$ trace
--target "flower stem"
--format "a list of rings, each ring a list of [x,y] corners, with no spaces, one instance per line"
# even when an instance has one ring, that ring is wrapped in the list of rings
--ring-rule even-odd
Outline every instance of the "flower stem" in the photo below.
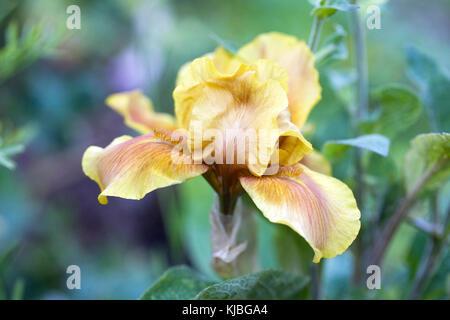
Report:
[[[311,267],[312,295],[312,299],[315,300],[320,300],[322,299],[321,280],[322,268],[322,264],[312,263]]]
[[[316,52],[320,37],[320,33],[322,28],[323,22],[323,18],[322,18],[315,16],[313,22],[312,27],[309,38],[308,43],[309,48],[310,48],[313,53]]]
[[[357,83],[357,109],[353,119],[355,134],[359,135],[358,123],[366,118],[368,113],[369,88],[368,85],[368,65],[365,39],[364,32],[364,26],[361,19],[359,10],[352,10],[351,15],[354,29],[353,36],[354,34],[353,40],[355,47],[355,52],[357,75],[358,82]],[[355,156],[355,174],[356,186],[355,195],[359,208],[364,209],[364,194],[366,189],[364,177],[365,172],[362,163],[362,151],[358,149]],[[353,283],[355,284],[359,283],[361,276],[361,270],[362,242],[363,236],[361,230],[360,234],[355,241],[354,249],[355,263],[354,262],[355,270],[353,276]],[[357,4],[357,0],[352,0],[353,4]]]
[[[357,120],[362,120],[366,118],[368,113],[369,96],[368,75],[368,64],[366,46],[365,34],[364,29],[364,25],[361,20],[360,11],[358,10],[353,10],[351,13],[352,18],[354,27],[354,38],[356,61],[356,65],[358,77],[358,105],[357,112],[356,116]],[[353,4],[357,4],[357,0],[353,0]]]
[[[379,238],[380,240],[375,246],[372,253],[370,258],[373,264],[380,265],[382,261],[386,251],[391,241],[393,236],[397,230],[401,223],[407,216],[408,212],[411,207],[415,202],[417,196],[425,184],[441,167],[441,163],[437,162],[424,173],[411,190],[400,202],[395,211],[384,230]]]
[[[423,292],[427,285],[429,281],[433,276],[438,267],[439,262],[442,255],[443,250],[446,246],[447,238],[445,232],[441,232],[436,226],[438,226],[437,200],[437,196],[434,194],[433,204],[434,222],[434,232],[429,233],[432,237],[431,242],[425,255],[425,259],[421,265],[417,275],[416,280],[410,292],[409,299],[418,299],[422,296]],[[447,212],[445,220],[443,224],[444,226],[448,225],[450,218],[450,212]]]

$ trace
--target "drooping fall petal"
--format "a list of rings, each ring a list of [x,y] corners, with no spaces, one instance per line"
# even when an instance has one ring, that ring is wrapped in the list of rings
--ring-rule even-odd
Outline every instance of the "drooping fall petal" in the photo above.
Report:
[[[182,182],[190,178],[200,175],[208,170],[208,166],[201,164],[193,164],[188,155],[178,154],[178,157],[173,157],[174,145],[158,139],[152,133],[134,138],[124,136],[117,138],[105,148],[94,146],[89,147],[83,155],[82,166],[84,173],[93,180],[97,182],[101,190],[98,200],[103,204],[107,204],[107,196],[114,196],[129,199],[140,199],[153,190]]]
[[[292,122],[300,128],[303,126],[311,110],[321,97],[321,88],[318,80],[319,78],[318,72],[314,66],[314,55],[303,41],[300,41],[295,37],[275,32],[260,35],[251,42],[241,48],[236,55],[243,60],[251,62],[260,59],[269,59],[277,62],[289,73],[289,90],[288,94],[289,102],[289,107],[291,114]]]
[[[243,187],[266,218],[273,222],[287,225],[301,235],[308,242],[315,252],[313,262],[319,262],[322,257],[331,258],[341,253],[347,249],[356,237],[360,228],[360,213],[351,190],[342,182],[334,178],[315,172],[300,164],[282,168],[278,175],[258,177],[250,176],[244,176],[239,179]]]
[[[156,128],[170,129],[171,130],[175,129],[175,122],[174,117],[168,114],[154,112],[152,102],[138,90],[126,92],[110,95],[106,100],[106,104],[124,117],[125,124],[143,134],[150,132]]]
[[[282,110],[287,110],[287,74],[277,63],[267,60],[259,60],[252,64],[241,64],[234,73],[228,74],[223,73],[218,70],[212,59],[205,57],[193,61],[190,65],[190,69],[184,72],[174,92],[175,111],[179,125],[190,132],[191,136],[195,136],[195,130],[199,125],[202,131],[215,130],[221,135],[222,140],[219,145],[216,140],[210,143],[217,147],[223,155],[236,147],[234,137],[229,139],[227,134],[234,130],[238,138],[244,139],[253,134],[257,141],[252,140],[246,145],[256,149],[249,148],[244,161],[253,174],[262,175],[267,167],[276,146],[276,142],[281,134],[277,119]],[[313,150],[306,140],[302,141],[304,150]]]

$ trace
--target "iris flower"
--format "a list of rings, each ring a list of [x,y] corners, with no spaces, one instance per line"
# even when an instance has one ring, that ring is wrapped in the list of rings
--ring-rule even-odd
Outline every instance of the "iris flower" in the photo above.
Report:
[[[129,199],[140,199],[153,190],[180,183],[201,174],[218,193],[222,214],[232,214],[237,197],[246,192],[268,221],[289,226],[306,240],[315,252],[313,262],[319,262],[322,257],[331,258],[345,251],[357,236],[360,228],[360,214],[352,191],[342,182],[332,177],[329,164],[303,136],[301,131],[311,110],[321,97],[318,73],[314,66],[314,56],[305,43],[294,37],[278,33],[262,34],[233,54],[220,47],[215,51],[184,65],[179,72],[173,96],[175,104],[175,117],[155,112],[150,100],[137,91],[114,94],[107,98],[106,104],[121,114],[127,125],[141,133],[139,137],[121,136],[105,148],[91,146],[85,152],[82,161],[83,172],[97,182],[101,190],[98,199],[100,203],[107,204],[107,195]],[[236,139],[225,134],[229,128],[242,132],[254,132],[257,140],[248,142],[252,147],[246,149],[241,162],[236,164],[236,157],[232,152],[231,163],[223,156],[238,149]],[[199,125],[203,131],[212,130],[217,133],[198,143],[193,138]]]

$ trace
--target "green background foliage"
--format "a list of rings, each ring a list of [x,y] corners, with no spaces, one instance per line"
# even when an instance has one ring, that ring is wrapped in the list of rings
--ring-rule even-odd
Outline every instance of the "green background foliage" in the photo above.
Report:
[[[322,151],[333,165],[333,174],[355,190],[358,183],[354,157],[360,156],[367,190],[363,197],[361,234],[356,243],[342,255],[321,262],[319,266],[321,297],[333,299],[404,299],[414,290],[429,251],[449,235],[448,218],[450,196],[448,135],[439,134],[450,130],[450,83],[448,58],[450,54],[450,3],[444,0],[426,1],[417,0],[359,1],[361,16],[365,24],[365,10],[371,4],[381,5],[381,30],[365,30],[369,77],[369,109],[366,117],[355,120],[358,108],[356,88],[358,82],[351,15],[354,11],[350,1],[330,1],[327,8],[316,9],[306,0],[148,0],[76,1],[81,9],[81,30],[69,30],[65,27],[66,9],[73,1],[32,0],[0,2],[0,298],[63,299],[233,299],[311,299],[314,295],[311,260],[314,253],[304,240],[287,227],[269,223],[259,212],[254,212],[257,230],[258,273],[223,281],[210,268],[211,253],[209,213],[215,194],[202,178],[152,193],[139,202],[112,198],[106,207],[97,203],[97,186],[83,175],[80,164],[83,151],[90,145],[106,146],[116,136],[136,133],[124,126],[121,118],[105,106],[104,101],[109,93],[140,88],[152,99],[157,111],[173,113],[172,95],[177,71],[184,63],[213,50],[219,44],[236,49],[262,32],[280,31],[308,41],[314,16],[328,16],[323,25],[317,55],[323,97],[311,113],[305,134],[316,150]],[[416,195],[409,213],[393,237],[384,259],[381,290],[367,290],[365,269],[361,270],[362,282],[353,281],[357,258],[369,259],[372,251],[359,248],[370,248],[395,213],[398,205],[427,171],[432,166],[438,167]],[[450,295],[450,255],[447,241],[440,252],[434,269],[419,296],[424,299],[448,299]],[[67,290],[66,285],[66,267],[73,263],[82,269],[82,290]],[[386,137],[390,145],[388,157],[384,157],[386,149]]]

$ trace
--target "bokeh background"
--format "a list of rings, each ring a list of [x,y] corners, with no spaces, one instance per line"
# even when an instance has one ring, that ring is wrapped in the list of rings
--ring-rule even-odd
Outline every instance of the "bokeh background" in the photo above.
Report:
[[[98,186],[81,172],[81,156],[89,145],[106,146],[113,138],[125,134],[137,134],[125,126],[121,117],[104,105],[104,100],[110,93],[140,88],[152,99],[158,111],[173,113],[172,93],[177,71],[182,64],[214,49],[217,45],[212,33],[240,47],[261,32],[278,31],[308,39],[312,22],[310,2],[303,0],[117,0],[105,1],[1,0],[0,5],[0,48],[7,42],[8,26],[15,22],[22,34],[38,23],[47,49],[27,61],[27,54],[34,54],[27,48],[24,55],[10,58],[12,64],[17,63],[22,67],[6,77],[0,74],[0,118],[4,134],[8,133],[25,144],[25,151],[15,157],[16,166],[13,170],[0,166],[0,243],[2,296],[8,298],[15,294],[29,299],[135,299],[171,265],[187,264],[213,277],[209,264],[210,254],[208,213],[213,200],[213,192],[200,177],[183,185],[156,191],[139,201],[112,198],[106,207],[97,202]],[[419,48],[446,68],[450,68],[450,0],[390,0],[381,7],[381,30],[367,30],[370,88],[393,82],[411,84],[406,71],[405,49],[411,45]],[[325,262],[323,283],[325,298],[402,298],[402,288],[421,258],[413,256],[421,237],[413,227],[406,225],[400,230],[386,260],[382,290],[359,295],[351,290],[351,252]],[[317,128],[310,140],[318,150],[329,139],[350,138],[343,104],[331,91],[329,82],[320,69],[324,98],[313,110],[310,123]],[[277,267],[276,249],[271,238],[274,226],[259,218],[261,268]],[[448,295],[450,262],[447,256],[440,272],[426,293],[425,298],[442,298]],[[80,265],[82,275],[82,290],[66,289],[66,267],[72,264]],[[68,30],[65,26],[67,17],[66,8],[74,3],[81,8],[81,30]],[[339,23],[352,35],[349,14],[338,13],[324,24],[323,37],[333,32],[333,23]],[[349,59],[331,65],[337,70],[346,70],[355,64],[349,39]],[[404,137],[406,142],[420,132],[406,132]],[[449,110],[450,101],[441,101]]]

